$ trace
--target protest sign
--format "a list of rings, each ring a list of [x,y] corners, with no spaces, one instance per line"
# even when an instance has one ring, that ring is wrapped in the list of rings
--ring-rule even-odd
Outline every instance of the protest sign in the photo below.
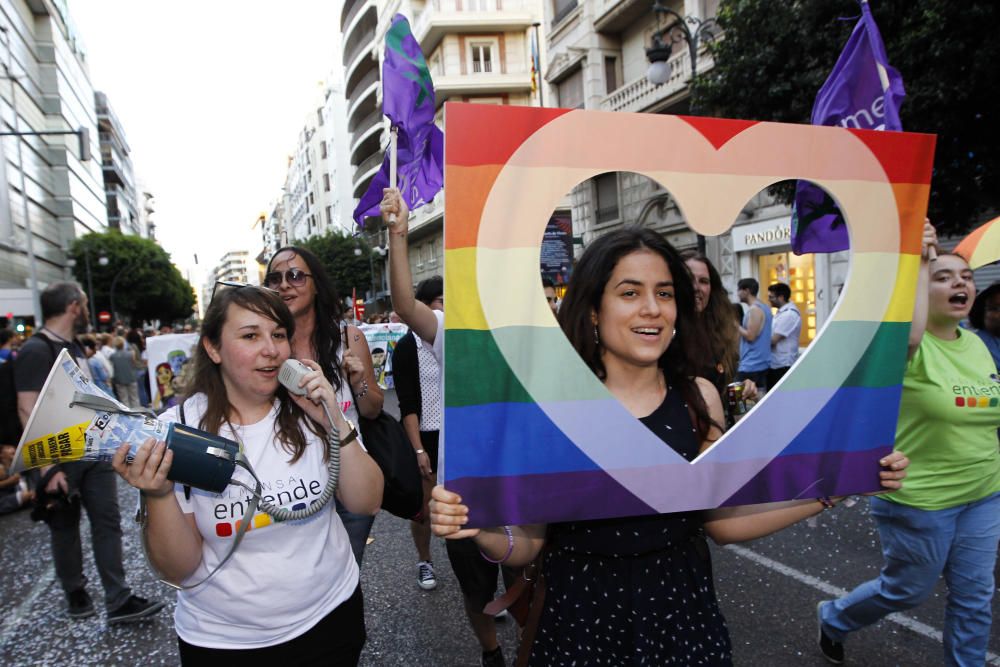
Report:
[[[470,527],[626,516],[872,491],[878,488],[878,462],[893,446],[933,157],[933,135],[675,116],[447,103],[446,110],[445,282],[448,304],[445,322],[445,460],[440,479],[470,507]],[[538,272],[539,248],[551,213],[574,187],[603,172],[630,171],[655,180],[671,194],[692,229],[708,237],[726,232],[756,194],[780,180],[807,179],[829,191],[843,213],[851,235],[851,272],[835,309],[811,346],[783,379],[739,424],[690,463],[663,443],[617,402],[571,347],[545,302]]]
[[[374,373],[380,387],[384,390],[394,389],[394,383],[392,375],[392,355],[398,342],[408,331],[408,327],[401,323],[385,323],[381,324],[363,324],[358,326],[366,338],[372,358]]]
[[[183,381],[186,375],[190,373],[195,346],[199,339],[199,334],[193,333],[171,334],[153,336],[147,339],[146,348],[150,395],[153,409],[159,412],[175,405],[182,394]]]

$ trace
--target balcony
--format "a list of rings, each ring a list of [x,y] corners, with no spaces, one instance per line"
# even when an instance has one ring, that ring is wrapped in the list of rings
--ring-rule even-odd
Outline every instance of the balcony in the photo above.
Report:
[[[618,34],[644,16],[648,18],[652,17],[651,4],[646,0],[595,0],[595,13],[594,28],[598,33],[607,34]]]
[[[447,34],[477,34],[512,31],[525,31],[541,18],[533,12],[534,5],[526,0],[429,0],[415,22],[413,28],[413,34],[421,45],[423,53],[430,54]]]
[[[380,90],[379,80],[375,79],[372,83],[368,84],[366,88],[357,90],[354,98],[349,100],[347,112],[348,126],[356,126],[375,108],[381,108],[378,104],[377,96]]]
[[[444,209],[444,190],[442,189],[436,195],[434,199],[413,211],[409,226],[411,236],[418,233],[422,237],[427,229],[433,229],[433,222],[439,222],[438,227],[440,227],[440,220],[442,220]]]
[[[377,172],[381,165],[384,157],[380,151],[371,155],[356,167],[352,183],[354,189],[353,196],[358,199],[363,195],[372,176]]]
[[[451,97],[472,96],[485,96],[516,93],[526,93],[531,91],[531,77],[530,72],[523,72],[509,73],[492,73],[438,76],[434,78],[436,101],[438,108]]]
[[[346,35],[346,28],[357,14],[368,2],[368,0],[355,0],[352,2],[345,3],[344,9],[347,14],[342,14],[341,25],[341,33]]]
[[[370,81],[379,79],[379,71],[378,60],[369,52],[367,57],[361,57],[356,59],[352,68],[345,69],[347,83],[344,89],[345,98],[350,99],[356,90],[362,89],[371,83]]]
[[[691,69],[688,48],[682,48],[679,53],[672,56],[667,62],[671,69],[669,81],[658,86],[649,82],[644,75],[624,85],[606,96],[601,103],[601,109],[605,111],[639,112],[652,111],[666,106],[680,98],[686,92],[691,75]],[[698,72],[705,72],[713,66],[714,62],[710,54],[706,50],[699,53]]]
[[[348,101],[354,101],[356,92],[357,93],[365,90],[373,84],[379,82],[379,70],[377,66],[373,66],[359,81],[351,82],[348,86],[345,92]],[[373,65],[377,65],[372,59],[368,59]]]

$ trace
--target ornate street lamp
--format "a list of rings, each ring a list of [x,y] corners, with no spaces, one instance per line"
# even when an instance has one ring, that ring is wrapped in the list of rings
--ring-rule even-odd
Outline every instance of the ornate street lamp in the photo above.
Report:
[[[647,59],[651,62],[647,72],[647,80],[654,85],[664,84],[670,79],[671,67],[668,61],[672,54],[674,44],[685,42],[688,46],[691,65],[691,80],[696,79],[698,49],[701,41],[712,41],[719,30],[715,18],[701,19],[691,16],[682,16],[677,12],[662,5],[660,0],[655,0],[652,10],[656,13],[658,26],[664,15],[669,23],[664,27],[654,32],[650,46],[646,50]]]

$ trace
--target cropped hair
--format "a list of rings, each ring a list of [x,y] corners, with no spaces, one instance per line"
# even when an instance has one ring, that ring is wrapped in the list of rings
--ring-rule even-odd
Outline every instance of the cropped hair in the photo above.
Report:
[[[71,303],[83,301],[84,293],[79,283],[72,281],[60,281],[49,285],[43,290],[40,296],[40,303],[43,322],[50,319],[64,314]]]
[[[415,292],[415,299],[429,306],[434,300],[443,296],[443,278],[439,275],[435,275],[420,282],[417,286]]]
[[[759,289],[759,284],[757,280],[752,278],[743,278],[737,282],[737,289],[740,290],[746,289],[751,295],[757,296]]]
[[[773,284],[768,287],[768,291],[774,293],[775,295],[783,298],[785,302],[789,302],[791,299],[791,290],[788,284],[779,282]]]
[[[987,303],[992,297],[1000,292],[1000,282],[992,284],[977,295],[968,316],[970,324],[977,329],[985,329],[985,311]]]

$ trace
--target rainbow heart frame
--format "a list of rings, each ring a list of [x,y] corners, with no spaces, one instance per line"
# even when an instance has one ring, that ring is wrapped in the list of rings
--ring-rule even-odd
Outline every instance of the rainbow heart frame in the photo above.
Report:
[[[445,280],[448,303],[445,325],[445,425],[440,480],[470,507],[470,526],[536,523],[636,515],[872,491],[878,489],[878,459],[892,449],[895,431],[934,150],[933,135],[673,116],[447,103],[445,113]],[[576,184],[608,171],[632,171],[658,181],[673,195],[693,230],[709,236],[725,232],[751,197],[777,180],[806,178],[828,189],[844,211],[852,242],[850,275],[834,311],[810,347],[779,384],[733,429],[690,464],[662,443],[612,397],[570,346],[545,303],[539,279],[540,243],[551,212]]]

